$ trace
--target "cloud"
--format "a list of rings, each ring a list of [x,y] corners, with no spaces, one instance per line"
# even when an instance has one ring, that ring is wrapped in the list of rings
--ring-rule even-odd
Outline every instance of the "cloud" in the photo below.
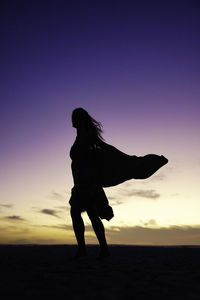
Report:
[[[47,197],[52,198],[55,200],[57,200],[62,201],[66,199],[67,198],[60,193],[53,191],[52,191],[50,195],[50,196]]]
[[[23,224],[15,224],[11,223],[14,225],[1,226],[0,224],[0,231],[7,235],[7,236],[11,233],[17,234],[21,235],[20,234],[28,233],[32,230],[31,229],[27,227],[29,226],[24,227],[20,226]]]
[[[145,222],[145,221],[140,220],[140,222],[143,226],[147,227],[145,226],[157,226],[158,225],[155,219],[150,219],[150,220]]]
[[[32,237],[31,240],[32,243],[39,244],[56,244],[60,242],[60,241],[59,239],[49,238],[44,238]]]
[[[123,201],[117,200],[115,201],[111,201],[111,205],[114,206],[120,205],[124,203]]]
[[[7,216],[3,218],[5,219],[15,221],[25,221],[25,219],[21,217],[16,215],[11,215],[13,216]]]
[[[150,219],[149,221],[143,222],[144,226],[113,226],[105,228],[107,240],[109,244],[150,245],[200,245],[200,225],[190,226],[184,225],[180,226],[160,227],[147,227],[153,225],[155,221],[154,219]],[[27,227],[20,228],[21,223],[5,226],[0,226],[0,231],[5,234],[1,236],[0,243],[17,243],[21,244],[26,243],[40,243],[44,244],[59,243],[66,243],[62,236],[56,235],[52,229],[57,229],[58,231],[67,231],[66,235],[68,243],[75,243],[75,239],[72,224],[43,225],[37,225],[31,226],[28,230]],[[88,241],[92,243],[97,243],[97,241],[92,226],[89,224],[85,226],[85,233]],[[44,234],[44,237],[37,236],[37,228],[41,228],[48,229],[53,233],[51,237]],[[8,216],[13,220],[19,220],[20,216]]]
[[[63,212],[67,211],[67,206],[54,206],[54,208],[53,209],[45,208],[41,209],[41,207],[34,207],[36,206],[32,207],[32,209],[34,212],[41,213],[48,215],[54,216],[60,218],[59,214],[62,213],[63,215]]]
[[[113,201],[111,200],[116,200],[119,199],[115,196],[107,196],[109,199],[109,200]]]
[[[34,236],[34,237],[25,238],[13,239],[8,242],[8,244],[19,244],[17,245],[26,244],[30,244],[28,245],[37,244],[44,244],[44,245],[48,244],[52,245],[50,244],[57,244],[61,241],[60,240],[52,239],[42,238],[38,238]]]
[[[19,238],[19,239],[12,240],[9,242],[8,243],[14,244],[12,243],[16,244],[20,244],[18,245],[23,244],[30,244],[30,241],[27,239],[23,238]]]
[[[200,245],[200,225],[192,226],[188,226],[176,226],[156,228],[150,228],[139,226],[128,227],[124,227],[114,226],[106,229],[106,233],[108,237],[109,242],[115,244],[124,244],[147,245]]]
[[[129,197],[133,196],[145,198],[152,199],[158,199],[160,196],[161,195],[154,190],[140,190],[142,189],[138,190],[134,189],[132,190],[123,190],[123,192],[122,192],[124,195]]]
[[[6,208],[10,208],[14,206],[11,204],[0,204],[0,207]]]
[[[154,199],[154,200],[159,198],[160,196],[161,195],[154,190],[144,190],[140,189],[126,190],[124,189],[121,191],[123,195],[130,197],[131,196],[141,197],[143,198]]]
[[[114,196],[109,196],[107,197],[111,206],[115,206],[120,205],[124,203],[124,201],[118,199],[118,197]]]
[[[42,227],[55,229],[64,230],[68,230],[73,231],[73,229],[72,225],[64,224],[60,224],[58,225],[37,225],[38,227]],[[93,232],[93,229],[91,225],[85,225],[85,231]]]
[[[200,225],[192,226],[182,225],[184,226],[176,226],[164,227],[158,228],[155,220],[153,219],[146,222],[143,222],[144,226],[112,226],[105,229],[107,239],[110,244],[122,244],[145,245],[200,245]],[[73,229],[72,225],[66,224],[59,224],[57,225],[39,225],[37,226],[48,228],[71,231],[73,234]],[[91,225],[85,225],[85,234],[92,232],[93,233],[93,229]],[[156,228],[152,228],[147,226],[153,226],[156,225]]]
[[[43,209],[39,211],[41,213],[53,216],[58,217],[59,217],[57,214],[59,211],[52,209]]]
[[[56,206],[54,207],[60,210],[64,210],[64,212],[67,208],[67,205],[63,206]]]

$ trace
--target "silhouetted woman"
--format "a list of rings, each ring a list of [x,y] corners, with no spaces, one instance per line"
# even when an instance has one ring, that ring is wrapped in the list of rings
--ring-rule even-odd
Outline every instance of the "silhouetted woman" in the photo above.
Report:
[[[77,258],[86,255],[86,249],[84,235],[84,224],[81,215],[83,211],[87,212],[100,245],[100,251],[99,258],[103,258],[109,256],[109,252],[106,240],[104,227],[101,219],[105,219],[109,221],[113,216],[113,210],[109,205],[108,200],[102,187],[114,186],[130,179],[146,179],[156,172],[160,168],[165,165],[168,161],[163,155],[150,154],[140,157],[133,155],[128,155],[122,152],[113,146],[104,142],[102,136],[102,128],[101,123],[96,121],[89,115],[87,111],[82,108],[77,108],[72,113],[72,124],[77,130],[77,137],[70,151],[70,156],[72,160],[72,171],[74,182],[74,186],[72,189],[72,194],[69,202],[71,206],[71,214],[73,226],[78,245]]]
[[[97,181],[96,175],[98,172],[97,167],[94,162],[95,160],[94,155],[97,145],[103,143],[101,124],[95,120],[82,108],[77,108],[72,113],[72,126],[77,129],[77,136],[73,145],[70,151],[70,156],[72,160],[72,173],[74,181],[74,186],[72,190],[72,194],[69,202],[71,206],[71,215],[74,231],[78,245],[78,251],[75,257],[79,257],[87,255],[86,250],[84,234],[85,229],[83,220],[81,216],[82,211],[86,211],[91,221],[95,233],[100,245],[100,251],[99,258],[103,258],[109,256],[109,252],[106,240],[104,227],[100,218],[110,220],[113,216],[112,208],[108,205],[108,201],[102,186]]]

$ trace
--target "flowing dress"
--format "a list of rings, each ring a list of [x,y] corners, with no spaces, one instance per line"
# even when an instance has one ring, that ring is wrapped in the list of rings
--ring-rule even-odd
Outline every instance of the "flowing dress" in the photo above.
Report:
[[[108,200],[102,186],[98,181],[97,176],[98,171],[94,161],[95,156],[94,151],[95,143],[86,137],[79,137],[77,136],[75,141],[71,148],[70,152],[70,156],[72,160],[71,168],[74,182],[74,186],[72,189],[71,196],[69,202],[71,206],[74,206],[83,211],[90,209],[91,207],[96,210],[98,215],[101,219],[105,219],[109,221],[114,216],[112,208],[109,204]]]
[[[69,203],[76,206],[83,211],[88,209],[92,206],[96,208],[100,218],[110,220],[114,215],[104,191],[102,187],[114,186],[130,179],[145,179],[151,176],[160,168],[165,165],[168,161],[165,157],[154,154],[150,154],[143,156],[127,155],[113,146],[104,142],[98,138],[92,139],[90,138],[77,136],[77,137],[70,151],[70,156],[72,160],[72,173],[74,181],[74,186],[72,189],[72,194]]]
[[[168,159],[163,156],[164,155],[149,154],[142,156],[129,155],[106,143],[102,141],[98,141],[95,150],[93,150],[93,160],[98,171],[97,176],[97,181],[101,186],[106,187],[114,186],[124,182],[131,179],[146,179],[153,175],[154,173],[168,162]]]

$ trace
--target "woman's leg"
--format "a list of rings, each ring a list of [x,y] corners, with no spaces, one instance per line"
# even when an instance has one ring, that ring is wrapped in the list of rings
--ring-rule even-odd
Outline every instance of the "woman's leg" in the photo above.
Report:
[[[73,207],[72,205],[71,209],[70,213],[71,213],[72,222],[74,231],[78,245],[78,251],[77,256],[82,256],[86,255],[86,251],[84,233],[85,229],[83,220],[81,216],[81,210],[76,207]]]
[[[96,209],[92,207],[92,208],[87,209],[87,213],[90,219],[95,233],[99,242],[101,251],[100,253],[100,257],[102,257],[109,256],[109,252],[107,243],[105,235],[105,230],[103,224],[98,215]]]

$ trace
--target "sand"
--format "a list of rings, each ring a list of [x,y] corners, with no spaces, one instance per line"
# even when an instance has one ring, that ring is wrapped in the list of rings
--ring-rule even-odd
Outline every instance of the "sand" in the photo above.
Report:
[[[132,299],[146,299],[150,297],[157,299],[200,299],[200,248],[196,247],[152,247],[130,246],[110,246],[111,256],[101,261],[96,260],[99,250],[98,246],[88,246],[88,256],[77,260],[70,259],[76,251],[76,246],[65,245],[43,246],[15,246],[5,245],[0,247],[1,273],[1,300],[10,299],[18,297],[22,299],[43,299],[49,297],[57,299]]]

